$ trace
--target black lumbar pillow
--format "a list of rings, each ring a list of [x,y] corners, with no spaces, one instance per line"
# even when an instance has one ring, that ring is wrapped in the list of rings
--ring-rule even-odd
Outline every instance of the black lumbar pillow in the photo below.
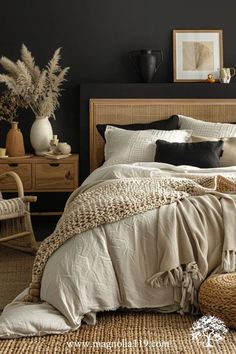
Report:
[[[150,129],[163,130],[175,130],[180,128],[179,119],[178,115],[174,115],[169,118],[164,120],[154,121],[150,123],[140,123],[123,125],[109,124],[97,124],[96,127],[98,131],[105,141],[105,132],[107,125],[110,125],[119,128],[123,129],[136,131],[137,130],[146,130]]]
[[[223,144],[224,144],[222,140],[216,141],[209,141],[189,143],[172,143],[162,140],[156,140],[156,150],[155,161],[175,165],[186,165],[193,166],[201,168],[212,168],[219,167],[220,158],[223,153]]]

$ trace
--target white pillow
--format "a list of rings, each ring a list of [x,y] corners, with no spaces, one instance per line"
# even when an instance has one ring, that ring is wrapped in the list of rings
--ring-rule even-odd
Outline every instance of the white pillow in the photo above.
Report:
[[[234,137],[230,137],[232,138],[225,138],[221,139],[224,141],[223,150],[223,154],[221,158],[220,156],[220,167],[223,167],[236,166],[236,138]],[[199,136],[192,136],[191,139],[192,142],[212,141],[216,141],[220,139],[215,138]]]
[[[189,140],[191,136],[192,131],[176,130],[167,131],[165,130],[142,130],[134,131],[126,130],[114,127],[108,125],[105,132],[105,138],[106,142],[105,147],[105,161],[104,166],[116,164],[126,163],[143,162],[153,162],[154,160],[156,148],[156,140],[160,139],[165,140],[169,142],[185,142]]]
[[[236,124],[221,123],[217,123],[207,122],[188,117],[182,115],[178,115],[180,120],[180,130],[184,129],[192,130],[192,134],[198,136],[202,136],[218,138],[236,137]]]

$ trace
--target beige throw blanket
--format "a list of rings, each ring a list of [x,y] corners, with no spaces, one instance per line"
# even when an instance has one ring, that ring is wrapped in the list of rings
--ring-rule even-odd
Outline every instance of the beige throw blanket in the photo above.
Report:
[[[236,247],[236,213],[235,196],[228,197],[217,193],[200,196],[187,198],[174,204],[162,206],[159,210],[158,217],[156,250],[157,256],[156,260],[157,264],[155,269],[159,270],[146,280],[152,287],[172,286],[180,289],[181,297],[179,300],[180,312],[185,313],[198,309],[197,291],[202,281],[210,274],[225,272],[234,272],[236,269],[235,245]]]
[[[231,197],[220,193],[236,191],[236,181],[220,176],[211,177],[201,176],[187,178],[165,177],[124,179],[112,180],[88,187],[82,187],[69,199],[64,212],[53,234],[42,242],[35,259],[29,293],[25,300],[35,302],[39,301],[40,285],[44,268],[48,259],[65,241],[74,236],[105,223],[115,222],[130,216],[182,200],[192,196],[200,196],[212,194],[217,195],[217,200],[224,198],[223,205],[231,203],[231,209],[235,210],[235,203]],[[164,260],[157,260],[157,273],[153,275],[147,280],[151,286],[173,285],[182,287],[182,309],[190,301],[193,305],[196,298],[196,291],[201,281],[206,274],[204,267],[204,260],[201,256],[201,247],[207,247],[207,243],[201,245],[193,252],[191,243],[188,239],[188,231],[186,234],[176,235],[172,246],[168,248],[164,237],[158,242],[161,248],[160,252],[166,251]],[[236,240],[230,236],[230,224],[229,232],[225,233],[224,248],[221,271],[235,271]],[[182,254],[176,254],[176,249],[183,249]],[[204,230],[197,231],[201,237]],[[178,248],[174,246],[176,241],[178,244]]]

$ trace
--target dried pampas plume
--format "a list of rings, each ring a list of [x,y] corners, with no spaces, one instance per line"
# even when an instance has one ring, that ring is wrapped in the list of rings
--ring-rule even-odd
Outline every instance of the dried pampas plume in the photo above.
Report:
[[[4,83],[11,92],[13,96],[17,96],[24,100],[25,102],[32,110],[37,117],[46,117],[54,116],[54,112],[59,106],[59,98],[63,83],[70,67],[62,69],[59,64],[61,57],[61,48],[56,49],[51,60],[49,62],[44,69],[40,70],[40,68],[35,64],[35,60],[27,47],[23,44],[21,48],[21,59],[15,63],[6,57],[1,57],[0,62],[1,65],[6,72],[6,74],[0,74],[0,82]]]

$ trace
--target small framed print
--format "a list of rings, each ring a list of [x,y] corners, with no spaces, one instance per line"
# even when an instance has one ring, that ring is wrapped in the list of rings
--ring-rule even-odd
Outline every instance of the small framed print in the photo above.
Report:
[[[173,60],[174,82],[206,82],[209,74],[212,74],[217,81],[219,78],[219,70],[223,65],[223,30],[173,30]]]

